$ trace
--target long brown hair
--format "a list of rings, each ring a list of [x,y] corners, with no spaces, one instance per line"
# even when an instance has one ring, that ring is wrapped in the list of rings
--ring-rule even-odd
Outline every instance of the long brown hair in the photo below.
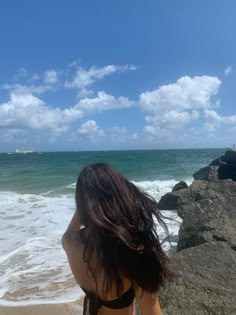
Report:
[[[87,233],[83,235],[84,250],[83,257],[96,282],[96,275],[101,267],[104,271],[105,277],[103,285],[105,293],[108,293],[114,283],[117,289],[118,296],[123,291],[122,275],[136,283],[144,290],[154,293],[158,290],[159,286],[164,284],[165,280],[171,278],[171,273],[167,267],[168,258],[162,248],[156,230],[156,225],[153,218],[155,216],[159,225],[166,227],[162,219],[155,200],[145,193],[141,191],[110,165],[103,163],[98,163],[87,166],[83,169],[78,178],[76,188],[76,203],[79,213],[82,225],[86,227]],[[97,264],[96,268],[92,267],[90,263],[92,255],[96,255]]]

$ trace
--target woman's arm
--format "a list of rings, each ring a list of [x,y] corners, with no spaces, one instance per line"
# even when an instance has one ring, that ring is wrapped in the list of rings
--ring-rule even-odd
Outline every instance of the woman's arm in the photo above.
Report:
[[[76,236],[76,234],[80,229],[81,225],[80,223],[80,219],[79,214],[77,209],[73,216],[68,226],[66,231],[62,237],[62,244],[64,249],[66,250],[66,248],[69,240],[70,241],[75,240]]]
[[[161,309],[160,306],[157,295],[156,294],[152,294],[145,291],[144,291],[139,287],[134,286],[136,299],[143,315],[162,315]]]

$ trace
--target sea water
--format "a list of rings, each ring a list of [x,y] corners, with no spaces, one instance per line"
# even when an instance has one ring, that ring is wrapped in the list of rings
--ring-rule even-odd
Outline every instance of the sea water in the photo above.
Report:
[[[100,162],[110,163],[141,189],[147,192],[157,200],[164,194],[170,191],[178,181],[183,180],[189,184],[193,181],[192,174],[200,168],[206,166],[214,159],[224,153],[224,149],[169,150],[92,152],[63,152],[18,154],[20,153],[0,153],[0,305],[21,305],[65,302],[76,300],[83,294],[74,281],[64,252],[61,246],[61,238],[75,210],[74,191],[77,178],[79,173],[84,166],[91,163]],[[163,211],[161,212],[171,220],[166,220],[173,246],[176,246],[178,231],[181,221],[175,211]],[[161,228],[157,227],[161,239],[165,238],[165,233]],[[167,252],[170,248],[168,242],[164,242],[163,247]]]

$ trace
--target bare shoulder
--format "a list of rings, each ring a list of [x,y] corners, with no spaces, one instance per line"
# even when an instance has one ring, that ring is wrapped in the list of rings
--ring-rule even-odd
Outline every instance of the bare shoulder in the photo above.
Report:
[[[61,242],[64,249],[69,245],[73,244],[76,241],[77,237],[77,232],[75,231],[66,231],[63,235],[61,239]]]
[[[76,231],[66,231],[63,235],[61,239],[61,243],[67,255],[71,253],[79,255],[83,249],[83,246],[81,242],[78,237],[78,232]]]

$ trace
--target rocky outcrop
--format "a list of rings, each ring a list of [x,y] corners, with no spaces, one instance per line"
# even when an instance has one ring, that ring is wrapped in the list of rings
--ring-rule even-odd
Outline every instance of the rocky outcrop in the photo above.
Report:
[[[189,195],[185,194],[185,196],[178,200],[178,207],[177,211],[179,216],[183,219],[179,232],[178,250],[199,245],[205,242],[216,240],[223,241],[229,244],[231,247],[236,249],[236,183],[231,180],[226,180],[222,181],[213,182],[201,181],[194,181],[190,187]]]
[[[236,252],[229,245],[223,242],[209,242],[199,246],[187,249],[180,252],[173,256],[171,262],[171,267],[176,275],[174,281],[167,284],[166,288],[160,290],[159,297],[162,309],[163,315],[236,315]]]
[[[176,210],[178,206],[178,202],[179,198],[184,197],[185,195],[189,196],[189,192],[188,185],[183,181],[182,181],[178,183],[173,187],[172,192],[168,193],[161,197],[160,202],[159,200],[158,205],[159,209],[164,210]]]
[[[219,179],[218,175],[218,171],[219,167],[218,165],[210,165],[203,168],[202,168],[198,171],[193,174],[193,178],[196,180],[206,180],[208,181],[217,180]]]
[[[193,178],[196,180],[203,180],[212,181],[220,179],[231,179],[236,182],[236,150],[234,149],[230,149],[225,152],[224,156],[222,156],[212,161],[209,166],[202,168],[198,171],[193,174]]]
[[[176,209],[178,214],[183,220],[179,230],[179,238],[177,247],[178,252],[171,257],[171,267],[176,275],[173,282],[167,284],[166,288],[162,289],[159,293],[163,314],[164,315],[236,315],[236,198],[236,151],[232,150],[227,150],[225,155],[216,159],[208,166],[195,173],[194,178],[199,178],[202,180],[194,180],[190,187],[171,192],[162,197],[159,203],[159,207],[163,209],[171,206]]]

